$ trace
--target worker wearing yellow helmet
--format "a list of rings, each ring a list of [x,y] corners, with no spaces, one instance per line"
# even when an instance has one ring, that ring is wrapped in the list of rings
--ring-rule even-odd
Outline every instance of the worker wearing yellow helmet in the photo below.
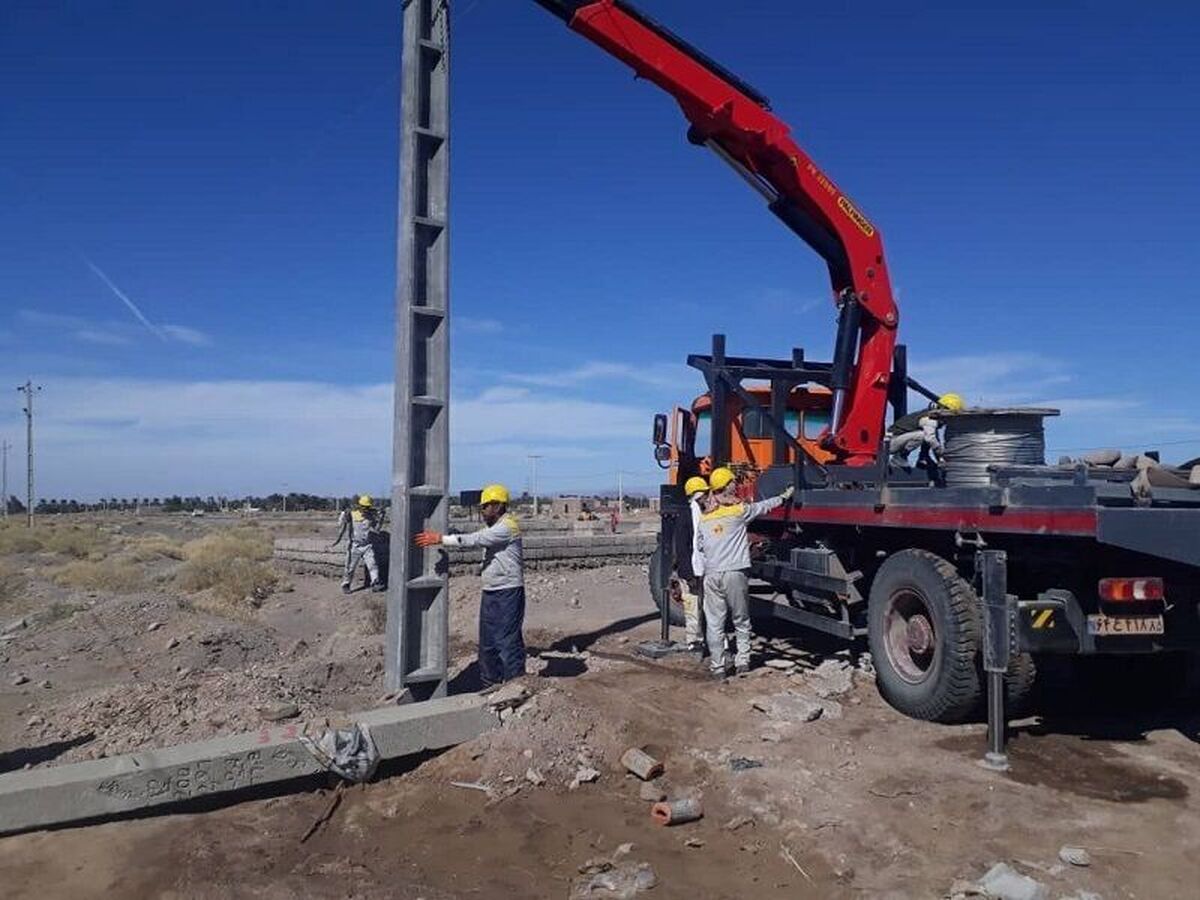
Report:
[[[931,468],[936,466],[940,458],[942,446],[938,433],[940,425],[936,412],[960,412],[967,407],[961,394],[950,392],[941,395],[926,408],[897,419],[889,430],[889,450],[894,464],[907,466],[909,454],[915,449],[921,450],[916,465],[921,468]]]
[[[725,466],[714,470],[708,479],[714,498],[707,511],[701,516],[698,528],[698,547],[702,555],[704,572],[703,601],[711,674],[716,679],[726,678],[725,626],[727,617],[732,618],[736,643],[735,668],[738,675],[749,672],[751,648],[751,625],[749,613],[748,575],[750,566],[748,523],[782,505],[793,496],[794,487],[790,485],[779,495],[759,502],[744,502],[736,494],[736,474]]]
[[[707,480],[700,476],[692,476],[684,482],[684,493],[687,499],[690,515],[686,517],[679,517],[675,531],[675,554],[678,591],[684,613],[687,650],[699,654],[703,652],[704,644],[701,616],[702,600],[703,559],[697,544],[698,524],[710,501],[710,488]]]
[[[526,651],[523,639],[523,624],[526,600],[523,577],[523,548],[518,520],[508,511],[509,491],[502,484],[490,484],[480,492],[480,508],[485,527],[469,534],[444,534],[434,531],[422,531],[413,538],[417,546],[425,548],[438,546],[481,547],[484,552],[481,570],[482,594],[480,609],[478,663],[481,686],[485,689],[525,674]]]
[[[359,496],[349,509],[342,511],[339,517],[339,532],[331,547],[336,548],[345,534],[349,537],[342,584],[343,593],[351,593],[353,577],[360,563],[365,566],[370,579],[371,591],[380,592],[386,589],[386,585],[381,581],[374,549],[380,535],[381,518],[378,514],[371,497],[365,494]]]

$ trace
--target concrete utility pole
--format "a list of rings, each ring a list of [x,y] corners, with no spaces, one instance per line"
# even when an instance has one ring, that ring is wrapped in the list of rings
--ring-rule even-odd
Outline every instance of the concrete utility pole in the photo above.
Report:
[[[26,383],[16,389],[25,394],[25,406],[23,410],[26,416],[27,424],[27,496],[26,509],[27,527],[31,528],[33,524],[34,508],[33,424],[34,402],[34,395],[42,388],[33,384],[31,379],[27,379]]]
[[[385,655],[385,687],[392,692],[407,688],[419,700],[446,694],[447,686],[449,594],[445,554],[436,548],[424,550],[413,547],[413,533],[424,529],[445,532],[448,520],[449,460],[448,420],[449,416],[449,227],[449,0],[406,0],[403,5],[399,236],[397,252],[396,334],[393,450],[392,519]]]
[[[528,458],[531,464],[531,492],[533,496],[533,515],[536,519],[539,513],[538,491],[537,484],[537,465],[539,459],[545,458],[541,455],[529,454]]]
[[[6,439],[0,443],[0,455],[2,455],[2,464],[0,464],[0,495],[3,499],[3,510],[2,515],[5,520],[9,517],[9,500],[7,470],[8,455],[8,451],[11,445]]]
[[[617,500],[617,505],[618,513],[623,513],[623,472],[618,469],[617,474],[617,491],[618,495]]]

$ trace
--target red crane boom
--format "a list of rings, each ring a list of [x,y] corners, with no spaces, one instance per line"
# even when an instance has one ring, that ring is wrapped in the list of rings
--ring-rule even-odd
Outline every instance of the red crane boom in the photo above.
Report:
[[[689,140],[712,148],[766,198],[770,209],[826,260],[839,313],[839,329],[831,375],[833,402],[831,429],[824,443],[846,464],[858,466],[874,464],[881,447],[898,318],[879,230],[793,140],[787,125],[771,112],[766,97],[624,0],[535,0],[573,29],[631,67],[637,75],[659,86],[677,101],[690,124]]]

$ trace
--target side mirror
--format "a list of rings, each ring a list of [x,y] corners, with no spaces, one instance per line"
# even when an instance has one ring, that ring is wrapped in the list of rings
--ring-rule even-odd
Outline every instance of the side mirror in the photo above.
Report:
[[[670,462],[671,456],[671,448],[664,444],[660,444],[655,447],[654,453],[654,457],[657,463],[661,464]]]
[[[668,419],[666,414],[659,413],[654,415],[652,442],[657,446],[665,445],[667,442]]]

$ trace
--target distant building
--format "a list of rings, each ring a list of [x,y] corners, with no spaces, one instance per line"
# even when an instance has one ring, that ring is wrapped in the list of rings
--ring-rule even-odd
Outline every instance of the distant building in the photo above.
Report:
[[[552,505],[553,514],[570,518],[575,518],[589,510],[588,502],[582,496],[572,496],[568,495],[555,498]]]

